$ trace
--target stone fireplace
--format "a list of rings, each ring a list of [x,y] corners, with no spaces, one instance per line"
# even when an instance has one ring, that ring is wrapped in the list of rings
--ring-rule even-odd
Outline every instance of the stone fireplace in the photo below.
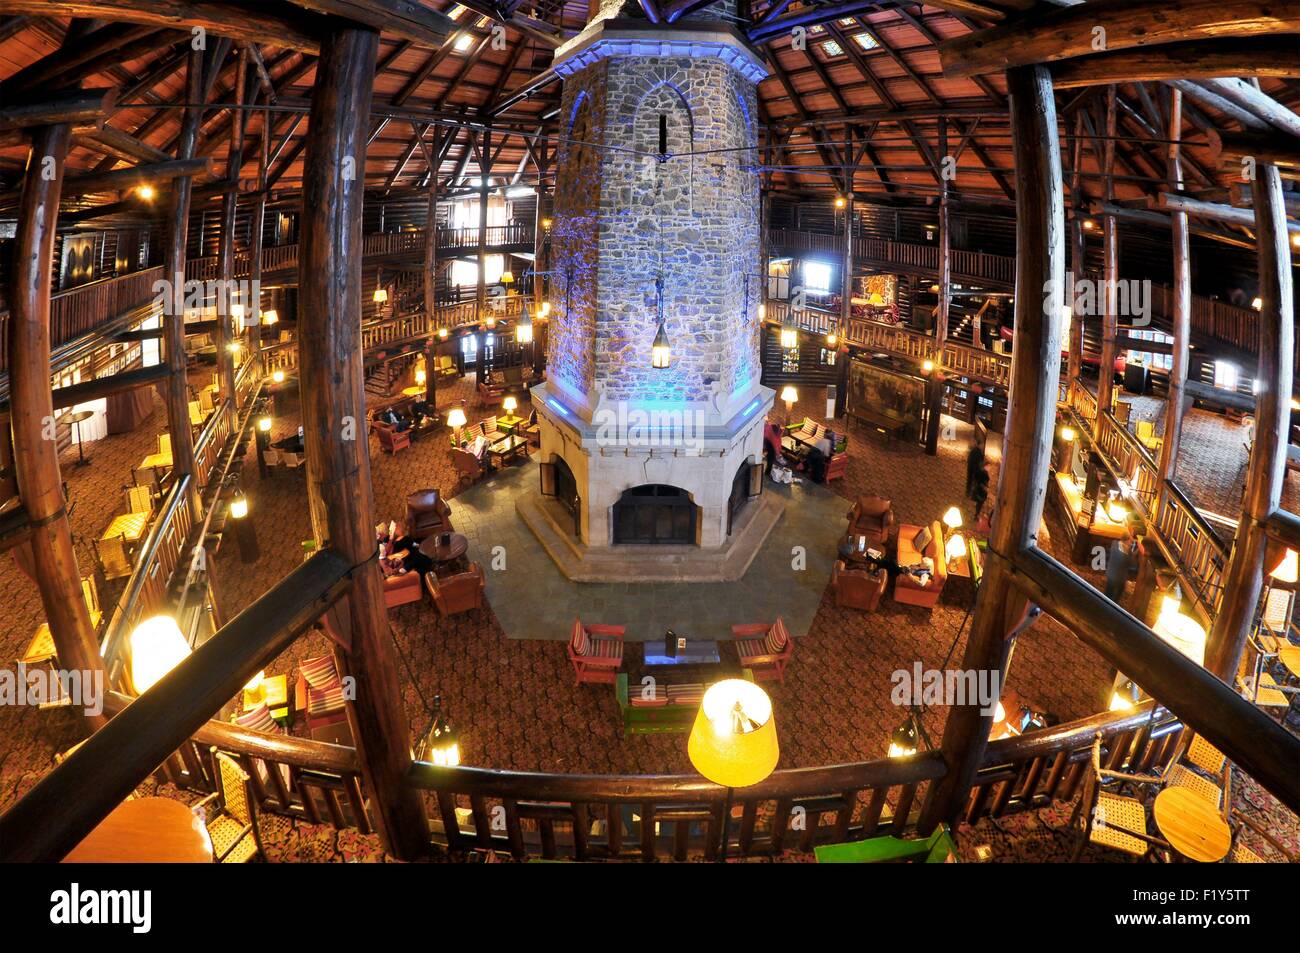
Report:
[[[541,491],[519,507],[533,529],[565,534],[562,556],[588,565],[574,577],[629,578],[620,566],[634,556],[645,578],[656,578],[653,562],[668,560],[679,566],[695,551],[705,578],[737,578],[781,514],[780,502],[761,494],[762,427],[774,393],[760,383],[761,300],[756,85],[767,69],[737,31],[718,19],[726,4],[709,8],[708,18],[657,26],[640,17],[638,4],[606,0],[586,29],[556,52],[555,70],[565,79],[552,231],[548,381],[532,390],[541,430]],[[673,354],[668,368],[653,368],[650,351],[661,323]],[[571,496],[561,501],[557,488],[572,484]],[[561,507],[575,514],[567,525]]]

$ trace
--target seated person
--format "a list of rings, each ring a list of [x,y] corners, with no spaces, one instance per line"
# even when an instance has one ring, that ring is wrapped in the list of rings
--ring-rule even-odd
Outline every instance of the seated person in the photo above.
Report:
[[[836,441],[836,434],[828,429],[808,453],[808,466],[811,478],[817,483],[824,483],[828,464],[834,453],[834,448]]]
[[[460,448],[472,454],[477,458],[484,469],[489,471],[494,469],[488,453],[488,442],[484,436],[480,434],[472,443],[462,438]]]
[[[381,411],[376,415],[375,419],[391,426],[398,432],[404,432],[410,428],[410,420],[400,415],[392,408],[392,407],[388,407]]]
[[[379,556],[382,571],[387,575],[398,574],[413,571],[424,575],[434,568],[433,559],[419,550],[419,542],[408,535],[396,536],[399,531],[394,521],[387,525],[381,524],[377,528]]]
[[[413,403],[411,408],[414,419],[431,418],[435,416],[435,412],[433,406],[425,400],[420,400]]]
[[[299,426],[295,435],[280,440],[270,445],[273,447],[288,452],[301,454],[305,451],[304,436],[304,428]]]

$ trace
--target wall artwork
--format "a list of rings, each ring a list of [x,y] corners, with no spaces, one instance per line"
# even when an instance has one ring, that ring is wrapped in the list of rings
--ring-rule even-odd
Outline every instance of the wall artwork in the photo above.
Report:
[[[883,367],[854,360],[849,369],[846,407],[850,414],[868,420],[872,417],[887,417],[907,424],[910,439],[919,439],[922,414],[925,404],[925,382],[919,378]]]

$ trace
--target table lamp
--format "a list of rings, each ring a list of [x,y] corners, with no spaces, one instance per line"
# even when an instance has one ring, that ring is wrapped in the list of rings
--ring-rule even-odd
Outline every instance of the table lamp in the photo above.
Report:
[[[950,530],[955,530],[960,528],[963,524],[963,518],[960,509],[955,505],[949,507],[942,516],[942,520],[945,526]]]
[[[415,384],[419,386],[424,386],[427,381],[427,374],[424,368],[422,367],[416,369],[414,377]]]
[[[1270,577],[1277,582],[1286,583],[1295,583],[1300,577],[1300,557],[1295,549],[1287,548],[1278,563],[1269,572]]]
[[[768,777],[775,768],[779,757],[779,747],[770,697],[758,685],[743,679],[725,679],[714,684],[705,692],[688,740],[688,755],[695,769],[707,779],[727,787],[727,799],[724,811],[720,859],[725,860],[734,788],[754,785]]]
[[[460,440],[460,430],[467,422],[466,414],[463,408],[455,407],[449,411],[447,419],[447,424],[453,428],[453,433],[456,443],[459,444]]]
[[[1162,608],[1152,629],[1162,640],[1171,645],[1199,665],[1203,665],[1206,642],[1206,632],[1199,622],[1181,611],[1181,602],[1173,596],[1165,596],[1162,603]]]
[[[513,416],[518,405],[516,397],[510,396],[505,396],[502,406],[508,415]]]
[[[143,694],[165,676],[191,653],[191,649],[175,620],[168,615],[158,615],[145,620],[136,627],[130,636],[131,660],[131,682],[137,694]]]
[[[780,398],[785,403],[787,411],[787,424],[793,409],[793,405],[798,399],[797,389],[791,385],[786,385],[781,392]]]

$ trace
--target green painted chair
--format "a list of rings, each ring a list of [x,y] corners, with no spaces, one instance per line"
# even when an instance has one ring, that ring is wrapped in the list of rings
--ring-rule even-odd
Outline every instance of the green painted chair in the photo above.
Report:
[[[818,863],[881,863],[892,862],[915,863],[959,863],[956,847],[946,826],[940,826],[926,839],[902,839],[887,835],[855,842],[818,846],[813,849]]]

